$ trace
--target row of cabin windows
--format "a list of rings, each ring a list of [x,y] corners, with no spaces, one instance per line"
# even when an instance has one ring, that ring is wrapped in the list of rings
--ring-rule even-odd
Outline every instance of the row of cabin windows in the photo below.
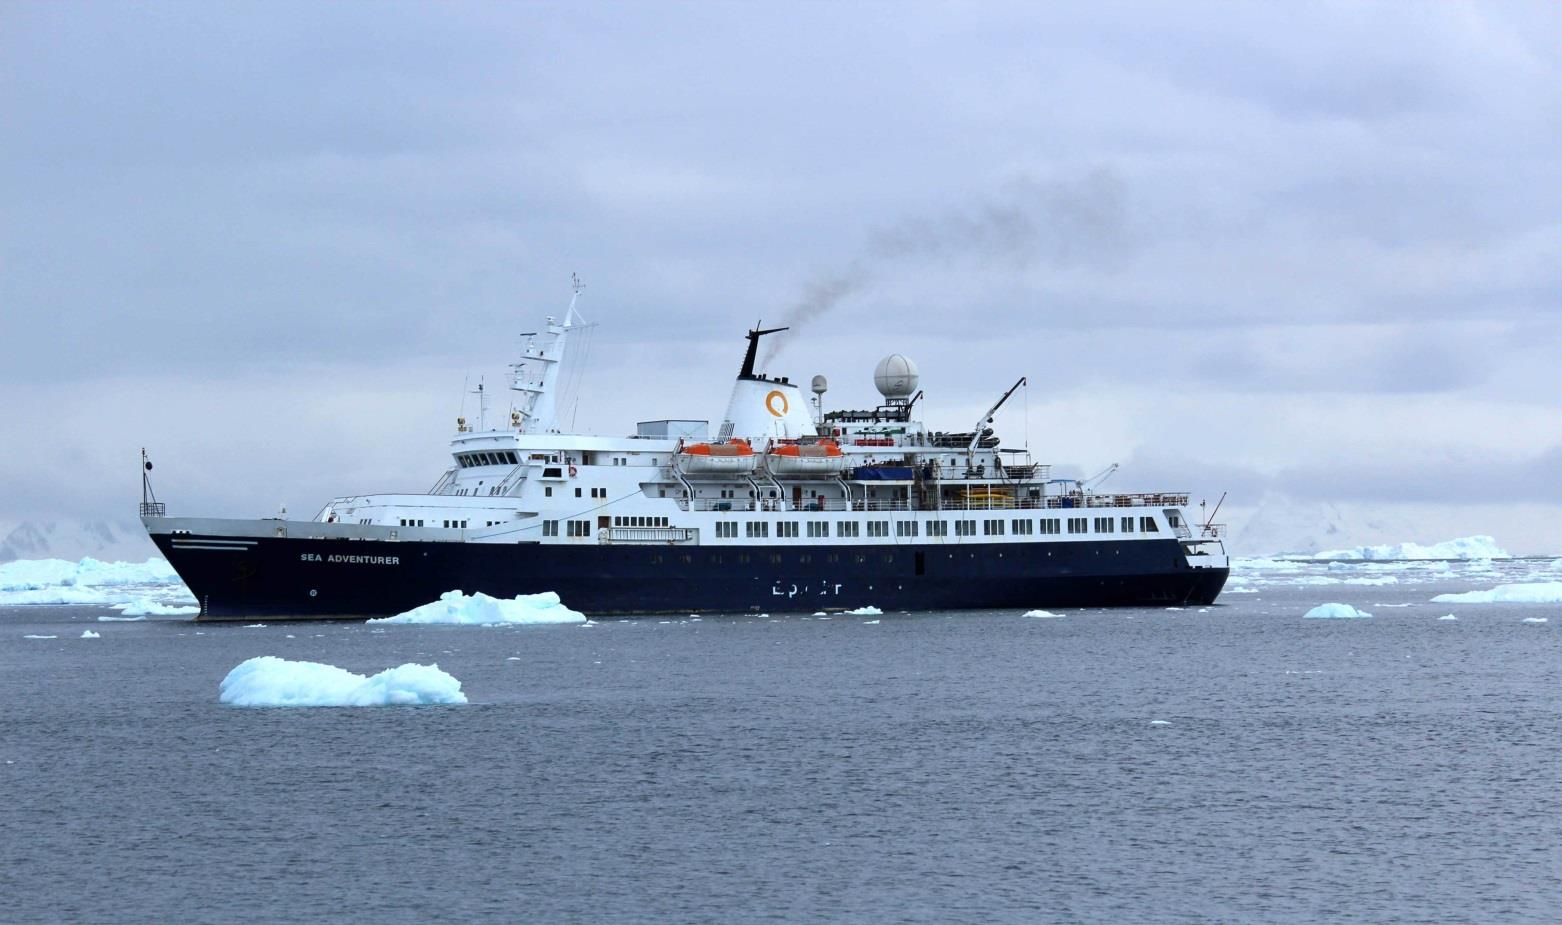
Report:
[[[703,555],[703,560],[712,564],[724,564],[730,555],[732,561],[741,564],[748,564],[754,561],[753,554],[745,553],[729,553],[711,552]],[[827,563],[853,562],[857,564],[866,564],[873,554],[863,553],[829,553],[822,558]],[[782,563],[790,558],[798,564],[810,564],[813,559],[812,554],[802,553],[791,556],[779,553],[766,553],[763,560],[775,564]],[[884,552],[876,554],[880,562],[893,565],[900,557],[896,552]],[[675,561],[685,564],[691,564],[699,554],[693,553],[678,554]],[[655,554],[650,557],[651,564],[663,564],[668,559],[660,554]]]
[[[648,516],[617,516],[612,519],[614,527],[666,527],[670,526],[668,517]]]
[[[500,451],[496,452],[472,452],[457,454],[456,459],[459,467],[465,468],[470,467],[502,465],[518,465],[520,461],[516,453],[512,451]]]
[[[1007,533],[1018,536],[1040,535],[1058,535],[1062,533],[1062,522],[1057,518],[1016,518],[1006,522],[1000,518],[982,520],[981,534],[985,536],[1003,536]],[[1110,517],[1095,518],[1094,533],[1135,533],[1135,517],[1121,517],[1116,522]],[[917,537],[922,526],[918,520],[895,521],[895,536],[900,537]],[[769,523],[762,521],[745,522],[745,536],[752,539],[769,537]],[[830,521],[808,521],[806,534],[807,538],[828,538],[830,534]],[[795,521],[781,521],[776,524],[776,538],[798,538],[800,525]],[[738,521],[717,521],[716,538],[738,538]],[[871,538],[889,537],[889,521],[868,521],[866,535]],[[949,524],[945,521],[928,521],[925,525],[926,537],[947,537]],[[956,520],[955,536],[977,536],[977,520]],[[1090,518],[1068,518],[1069,534],[1091,533]],[[844,538],[859,537],[859,522],[847,521],[837,524],[837,536]],[[1154,517],[1139,517],[1138,532],[1159,533]]]
[[[1016,518],[1006,522],[1000,518],[982,520],[983,536],[1002,536],[1009,532],[1014,536],[1061,534],[1061,524],[1058,518],[1043,518],[1038,521],[1027,518]],[[1094,519],[1094,533],[1135,533],[1135,519],[1131,517],[1101,517]],[[653,516],[618,516],[613,519],[614,526],[643,527],[668,527],[670,518]],[[749,521],[744,523],[744,536],[750,539],[770,538],[769,521]],[[900,537],[917,537],[922,526],[917,520],[895,521],[895,536]],[[799,538],[800,524],[796,521],[778,521],[776,525],[776,538]],[[810,538],[829,538],[830,521],[808,521],[805,534]],[[738,521],[718,521],[715,526],[716,538],[737,539]],[[868,521],[866,535],[870,538],[888,538],[890,521]],[[844,538],[859,538],[860,521],[845,521],[837,524],[837,537]],[[1089,518],[1067,518],[1068,533],[1073,534],[1088,534],[1092,525]],[[977,536],[977,520],[955,520],[955,536]],[[925,524],[927,537],[947,537],[949,524],[945,521],[930,521]],[[568,537],[585,537],[590,535],[590,521],[569,521]],[[1139,517],[1138,532],[1159,533],[1154,517]],[[543,536],[558,536],[558,521],[543,521]],[[445,526],[465,528],[467,521],[445,521]],[[422,526],[422,522],[403,521],[402,526]]]
[[[566,535],[572,537],[586,537],[591,535],[591,522],[587,520],[572,520],[566,522]],[[542,536],[559,536],[559,521],[553,520],[543,521],[542,530]]]

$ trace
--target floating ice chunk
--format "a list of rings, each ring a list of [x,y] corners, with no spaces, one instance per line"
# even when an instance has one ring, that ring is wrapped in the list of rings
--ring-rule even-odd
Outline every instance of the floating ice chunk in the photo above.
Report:
[[[1510,603],[1562,603],[1562,582],[1534,582],[1499,585],[1491,589],[1436,595],[1432,602],[1469,604]]]
[[[243,629],[244,628],[265,628],[267,624],[261,623],[256,624],[252,624],[244,625]]]
[[[101,638],[102,635],[89,629],[85,629],[79,638],[88,639],[94,639]]]
[[[170,605],[146,598],[139,598],[130,602],[112,605],[124,616],[132,617],[179,615],[194,614],[199,612],[199,607],[192,605]]]
[[[105,615],[95,618],[100,622],[139,622],[143,621],[147,618],[143,616],[109,616]]]
[[[586,616],[561,604],[558,594],[550,591],[527,595],[519,595],[512,599],[500,599],[478,592],[470,596],[457,589],[443,593],[439,600],[388,618],[372,619],[367,623],[485,625],[586,623]]]
[[[1062,618],[1062,615],[1043,610],[1031,610],[1022,615],[1026,617],[1039,618]]]
[[[1548,622],[1548,618],[1544,617],[1526,617],[1521,622],[1529,624],[1543,624]]]
[[[49,635],[27,634],[22,638],[37,640],[48,640],[57,639],[58,635]]]
[[[867,605],[855,609],[844,611],[850,615],[880,615],[884,612],[875,606]]]
[[[458,704],[467,702],[459,681],[434,665],[404,664],[367,677],[328,664],[286,660],[271,655],[248,659],[231,670],[219,685],[220,702],[237,706],[360,706]]]
[[[521,661],[520,657],[512,656],[506,658],[506,661]]]
[[[1494,538],[1488,535],[1476,535],[1441,542],[1426,546],[1414,543],[1356,547],[1349,549],[1323,551],[1314,555],[1319,559],[1385,560],[1476,559],[1510,558],[1509,554],[1498,546]]]
[[[1313,608],[1305,614],[1303,618],[1320,619],[1347,619],[1368,618],[1372,615],[1347,604],[1337,603],[1326,603]]]
[[[882,622],[876,618],[875,620],[863,621],[863,625],[877,625]]]
[[[1172,724],[1168,721],[1162,720],[1151,720],[1148,725],[1155,726],[1168,726]]]
[[[1457,621],[1458,617],[1452,614],[1448,614],[1436,618],[1440,621]]]
[[[823,611],[819,611],[812,614],[812,616],[817,617],[824,617],[828,615]]]
[[[1241,587],[1228,587],[1224,589],[1224,593],[1229,594],[1257,594],[1261,591],[1257,588]]]

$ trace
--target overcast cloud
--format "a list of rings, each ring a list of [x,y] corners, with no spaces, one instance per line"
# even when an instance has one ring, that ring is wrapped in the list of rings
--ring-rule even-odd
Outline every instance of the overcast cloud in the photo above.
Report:
[[[800,321],[774,360],[777,374],[830,376],[834,405],[870,403],[874,360],[897,349],[918,360],[933,422],[961,429],[1021,373],[1032,385],[999,422],[1007,441],[1086,474],[1121,460],[1120,486],[1186,488],[1242,509],[1270,497],[1395,507],[1426,531],[1492,532],[1517,551],[1562,551],[1562,410],[1557,369],[1562,332],[1562,8],[1554,4],[728,4],[61,4],[1,2],[0,11],[0,520],[127,517],[134,509],[138,448],[153,451],[161,490],[178,513],[267,514],[281,502],[306,515],[334,494],[432,485],[469,375],[497,384],[522,332],[566,305],[571,271],[588,284],[581,311],[599,324],[577,423],[596,432],[626,432],[638,418],[718,415],[753,321]]]

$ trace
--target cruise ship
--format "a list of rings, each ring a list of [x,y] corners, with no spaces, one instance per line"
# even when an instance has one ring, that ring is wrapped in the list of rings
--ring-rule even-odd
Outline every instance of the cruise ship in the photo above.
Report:
[[[578,310],[579,285],[563,317],[528,335],[510,376],[511,404],[495,424],[480,390],[476,421],[457,417],[448,466],[425,494],[365,493],[333,498],[311,520],[171,517],[143,474],[142,520],[152,539],[198,599],[200,619],[353,619],[398,614],[455,590],[506,597],[553,590],[567,606],[590,615],[813,612],[864,608],[907,611],[1210,604],[1229,576],[1222,525],[1190,518],[1185,492],[1109,493],[1093,481],[1055,478],[1024,449],[1006,449],[992,427],[1000,408],[1026,381],[1019,379],[973,425],[937,431],[923,423],[917,366],[900,354],[886,356],[872,373],[882,403],[864,410],[828,409],[826,378],[813,376],[807,394],[789,378],[757,370],[758,345],[786,328],[752,329],[725,410],[720,419],[651,420],[624,437],[570,432],[561,393],[582,360],[570,343],[590,333]]]

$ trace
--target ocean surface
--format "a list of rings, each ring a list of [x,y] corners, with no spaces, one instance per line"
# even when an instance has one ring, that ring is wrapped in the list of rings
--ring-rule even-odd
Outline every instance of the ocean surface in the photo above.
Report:
[[[1062,611],[1053,619],[1008,612],[612,620],[589,626],[196,625],[183,617],[100,623],[101,606],[0,607],[0,922],[528,921],[537,922],[1557,922],[1562,896],[1562,604],[1433,604],[1432,596],[1514,582],[1562,581],[1562,562],[1482,563],[1254,563],[1212,608]],[[325,662],[367,675],[405,662],[436,663],[463,683],[467,706],[242,709],[218,704],[218,684],[233,666],[258,654]],[[1373,614],[1369,619],[1303,619],[1311,607],[1345,602]]]

